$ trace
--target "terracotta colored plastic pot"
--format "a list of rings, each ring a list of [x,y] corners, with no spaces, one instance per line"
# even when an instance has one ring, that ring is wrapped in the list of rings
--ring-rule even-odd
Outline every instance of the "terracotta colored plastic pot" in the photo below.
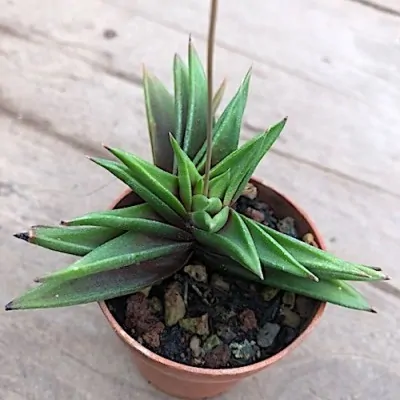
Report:
[[[101,301],[100,307],[110,325],[132,352],[135,362],[143,377],[164,393],[183,399],[202,399],[216,396],[230,389],[241,380],[258,372],[272,365],[285,356],[301,343],[314,328],[324,312],[326,303],[320,303],[308,325],[299,336],[292,343],[279,353],[267,359],[251,365],[237,368],[216,370],[192,367],[168,360],[154,353],[140,344],[129,335],[116,321],[105,303]],[[318,245],[323,249],[325,248],[322,238],[309,218],[287,198],[273,189],[267,186],[257,179],[253,178],[251,182],[258,187],[259,198],[271,206],[275,211],[278,217],[291,216],[296,220],[296,225],[300,235],[311,232],[314,236]],[[132,204],[137,198],[132,192],[127,191],[110,208],[119,208]]]

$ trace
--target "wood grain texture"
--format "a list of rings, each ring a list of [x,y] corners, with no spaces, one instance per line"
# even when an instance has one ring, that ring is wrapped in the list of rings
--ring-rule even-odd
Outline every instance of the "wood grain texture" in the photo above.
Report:
[[[360,5],[385,14],[390,15],[396,16],[400,17],[400,3],[396,0],[344,0],[356,3]]]
[[[252,88],[251,107],[246,116],[246,121],[260,129],[268,121],[275,120],[285,113],[296,127],[296,132],[286,141],[275,146],[281,153],[295,154],[305,162],[320,164],[331,170],[393,192],[399,195],[400,186],[394,184],[393,176],[400,177],[400,145],[396,144],[397,129],[400,117],[391,104],[399,100],[400,67],[399,18],[381,13],[354,3],[312,0],[305,2],[301,0],[233,2],[222,0],[217,35],[219,46],[227,49],[234,53],[246,56],[254,66],[255,83]],[[139,0],[134,3],[124,0],[113,2],[128,11],[169,27],[182,33],[205,37],[207,18],[207,2],[192,0],[186,1],[184,8],[178,0],[170,0],[168,12],[157,6],[157,0]],[[264,99],[273,99],[274,106],[270,107]],[[370,154],[374,154],[374,163],[370,159]]]
[[[268,2],[254,0],[236,3],[225,0],[218,29],[217,79],[229,78],[228,96],[232,94],[251,63],[254,68],[243,140],[287,114],[290,122],[275,149],[262,162],[256,174],[291,197],[313,217],[325,237],[331,251],[347,259],[382,266],[393,278],[390,284],[359,285],[379,314],[371,315],[329,306],[325,318],[308,340],[287,359],[235,388],[224,400],[254,399],[397,400],[400,392],[399,310],[400,273],[396,263],[400,256],[399,156],[399,48],[391,45],[400,19],[347,1],[290,1]],[[5,5],[0,16],[0,278],[0,300],[2,305],[22,292],[35,277],[66,265],[74,258],[44,250],[13,239],[12,234],[38,223],[49,224],[107,206],[123,188],[107,172],[90,163],[83,154],[104,155],[100,142],[125,148],[150,159],[140,77],[142,63],[171,84],[173,52],[185,53],[188,28],[204,37],[207,9],[204,1],[168,2],[168,9],[153,0],[131,2],[28,0]],[[95,304],[58,310],[7,313],[0,311],[0,399],[12,400],[83,399],[167,399],[139,377],[128,353],[109,328]],[[109,41],[102,36],[105,29],[114,29],[118,35]],[[204,55],[204,41],[198,36],[195,47]],[[280,10],[290,9],[294,14],[285,13],[285,24],[279,18]]]

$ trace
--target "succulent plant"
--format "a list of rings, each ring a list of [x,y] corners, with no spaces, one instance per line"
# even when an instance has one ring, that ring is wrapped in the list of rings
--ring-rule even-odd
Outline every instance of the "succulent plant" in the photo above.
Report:
[[[134,191],[138,197],[137,204],[116,209],[94,212],[63,222],[57,226],[34,226],[27,232],[16,234],[16,237],[45,248],[82,257],[69,266],[34,280],[39,284],[5,306],[7,310],[57,307],[68,306],[104,300],[136,292],[161,281],[183,268],[192,256],[200,257],[207,266],[219,269],[240,279],[246,279],[353,309],[373,311],[363,296],[346,281],[368,281],[388,279],[379,269],[344,261],[327,252],[272,229],[235,211],[233,205],[245,188],[258,164],[278,138],[286,123],[286,117],[239,147],[239,139],[249,88],[251,69],[246,75],[233,97],[220,115],[216,113],[224,91],[225,81],[212,97],[211,51],[209,51],[208,75],[191,40],[188,41],[188,65],[176,54],[173,62],[174,94],[170,93],[155,76],[144,70],[144,96],[153,162],[149,162],[125,150],[104,146],[117,160],[89,158],[95,163],[108,171]]]

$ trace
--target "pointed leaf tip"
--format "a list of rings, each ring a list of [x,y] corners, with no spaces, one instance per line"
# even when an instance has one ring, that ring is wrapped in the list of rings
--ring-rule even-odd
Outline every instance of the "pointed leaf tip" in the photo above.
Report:
[[[20,232],[22,233],[17,233],[13,235],[15,237],[22,240],[29,242],[30,237],[29,232]]]
[[[5,311],[9,311],[13,310],[13,301],[11,301],[5,305]]]

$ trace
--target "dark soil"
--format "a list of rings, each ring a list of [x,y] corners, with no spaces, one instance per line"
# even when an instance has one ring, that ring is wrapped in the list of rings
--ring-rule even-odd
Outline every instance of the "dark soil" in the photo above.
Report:
[[[137,341],[157,354],[174,361],[193,366],[208,368],[230,368],[248,365],[265,359],[274,355],[286,347],[305,329],[320,303],[305,297],[248,282],[238,281],[232,277],[218,275],[192,259],[191,264],[181,271],[150,290],[114,299],[107,302],[112,313],[120,325]],[[254,198],[254,194],[250,192],[249,197],[241,196],[237,202],[235,210],[284,233],[299,238],[293,217],[278,218],[270,207]],[[312,235],[308,234],[302,239],[312,243]]]

